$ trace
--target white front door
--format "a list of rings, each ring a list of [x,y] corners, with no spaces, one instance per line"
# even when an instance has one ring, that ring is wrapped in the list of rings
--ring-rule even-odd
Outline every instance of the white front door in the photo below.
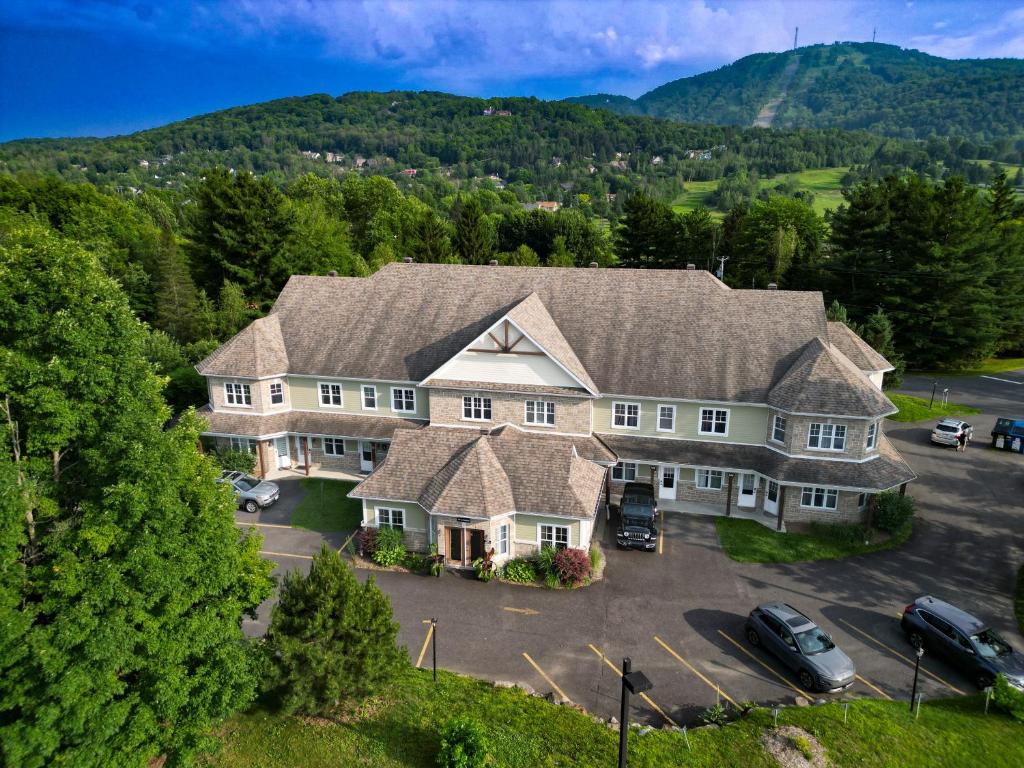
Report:
[[[752,473],[745,473],[741,475],[739,492],[738,497],[738,506],[747,507],[753,507],[755,504],[758,485],[758,478],[756,474]]]
[[[676,497],[676,468],[669,466],[661,466],[660,471],[659,498],[664,499],[670,499],[674,500]]]
[[[372,443],[368,441],[362,441],[359,443],[360,449],[360,468],[362,472],[371,472],[373,469],[373,452]]]
[[[277,455],[277,464],[278,468],[288,468],[291,464],[288,441],[287,437],[280,437],[275,439],[275,447]]]
[[[767,484],[764,502],[764,511],[769,514],[776,516],[778,515],[779,485],[776,481],[769,480]]]

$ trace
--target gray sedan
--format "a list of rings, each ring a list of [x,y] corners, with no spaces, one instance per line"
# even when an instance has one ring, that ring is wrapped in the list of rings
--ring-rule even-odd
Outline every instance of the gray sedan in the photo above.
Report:
[[[223,483],[229,483],[235,491],[238,503],[246,512],[255,513],[261,508],[268,507],[278,500],[280,492],[279,486],[273,482],[263,481],[239,471],[224,470],[216,482]]]
[[[836,646],[831,637],[806,616],[786,603],[766,603],[755,608],[750,614],[746,623],[746,637],[753,646],[761,646],[775,655],[796,674],[804,690],[834,692],[844,690],[853,684],[856,672],[853,661]]]

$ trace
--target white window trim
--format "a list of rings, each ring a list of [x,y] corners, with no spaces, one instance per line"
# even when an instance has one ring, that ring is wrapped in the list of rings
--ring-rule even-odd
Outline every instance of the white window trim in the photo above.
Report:
[[[379,408],[379,402],[377,388],[375,385],[364,385],[366,384],[360,386],[360,397],[362,410],[373,411],[377,411]],[[366,405],[366,390],[369,390],[372,389],[373,393],[374,406],[371,407]]]
[[[286,405],[284,389],[284,383],[280,379],[275,381],[271,381],[268,385],[268,404],[271,406],[279,406]],[[274,396],[273,387],[278,385],[280,388],[281,401],[276,403],[273,400]]]
[[[375,525],[378,529],[382,527],[389,528],[394,528],[394,513],[397,512],[402,516],[401,530],[404,532],[406,528],[405,510],[400,508],[380,507],[375,507]],[[382,525],[381,518],[381,511],[388,512],[388,522]]]
[[[677,410],[675,405],[669,404],[658,404],[656,411],[656,431],[661,432],[676,432],[676,422]],[[667,408],[671,410],[671,427],[667,429],[661,427],[662,412],[661,412],[663,408]]]
[[[390,407],[393,413],[416,413],[417,409],[417,393],[415,387],[393,387],[390,388]],[[412,409],[395,409],[395,391],[411,391],[413,394],[412,405]]]
[[[787,417],[780,414],[774,414],[770,426],[770,436],[769,440],[776,443],[784,445],[786,435],[789,425]],[[775,437],[776,425],[776,420],[781,419],[785,422],[782,430],[783,436],[781,440]]]
[[[635,462],[627,462],[619,461],[612,468],[612,480],[615,482],[623,482],[627,483],[636,481],[637,463]],[[623,474],[622,478],[615,478],[614,473],[615,469],[621,464],[623,468]],[[625,475],[626,467],[632,467],[633,475],[633,480],[627,479]]]
[[[800,507],[802,508],[829,511],[838,511],[838,489],[821,486],[801,486],[801,494]],[[833,507],[827,506],[819,506],[814,503],[814,497],[817,491],[823,491],[823,502],[828,501],[829,493],[833,493],[837,504]],[[811,491],[811,504],[804,504],[804,494],[807,490]]]
[[[845,453],[848,442],[849,428],[844,424],[838,424],[831,422],[812,422],[808,425],[807,440],[807,450],[824,452],[829,453]],[[820,444],[824,435],[824,429],[820,430],[818,436],[819,442],[819,446],[811,446],[811,431],[814,426],[824,427],[827,426],[832,427],[832,433],[830,439],[831,445],[835,445],[835,430],[838,426],[843,429],[843,448],[827,447],[821,447]]]
[[[257,452],[257,442],[254,438],[242,437],[229,437],[229,448],[233,451],[246,452],[255,455]],[[236,443],[244,443],[244,447],[236,447]]]
[[[335,437],[328,437],[326,436],[321,438],[323,452],[325,456],[330,456],[335,457],[344,456],[346,452],[343,438]],[[328,452],[327,447],[327,441],[330,440],[334,443],[341,443],[341,453],[333,452]]]
[[[634,401],[613,401],[611,411],[611,429],[620,429],[639,430],[642,417],[642,407],[640,402]],[[615,409],[618,404],[626,407],[626,413],[623,417],[628,421],[628,406],[635,406],[637,410],[637,422],[636,426],[622,425],[616,425],[615,420],[616,416]]]
[[[731,409],[727,408],[720,408],[716,406],[703,406],[698,409],[698,422],[697,426],[699,435],[704,435],[715,436],[723,438],[728,437],[731,424]],[[718,412],[725,412],[726,415],[724,432],[706,431],[702,430],[703,416],[703,412],[707,410],[712,411],[712,429],[716,421],[715,417]]]
[[[470,422],[485,423],[493,421],[493,398],[483,395],[463,395],[460,406],[461,412],[461,420]],[[480,399],[480,407],[481,417],[466,416],[466,400],[470,399],[470,414],[475,410],[473,400]],[[483,416],[485,410],[490,411],[490,416]],[[485,400],[489,402],[485,409],[484,403]]]
[[[531,426],[550,428],[555,428],[557,419],[555,405],[554,401],[540,400],[526,400],[524,403],[524,424]],[[533,402],[535,418],[538,412],[542,413],[544,421],[531,421],[527,418],[528,412],[528,404]],[[547,406],[552,405],[552,422],[547,422]],[[538,409],[538,405],[543,407]]]
[[[500,556],[505,556],[511,553],[511,527],[509,523],[503,523],[496,528],[495,543],[496,554]],[[503,529],[505,533],[504,540],[502,540],[501,533]],[[500,550],[502,543],[504,543],[505,551]]]
[[[344,390],[343,385],[339,382],[318,381],[316,387],[319,408],[344,408]],[[339,404],[329,403],[324,403],[321,389],[322,385],[328,387],[329,394],[328,398],[333,400],[333,392],[331,392],[330,387],[338,387],[341,402]]]
[[[253,408],[252,402],[252,394],[251,387],[248,383],[242,382],[231,381],[223,383],[224,399],[224,403],[225,407],[236,408]],[[248,390],[250,403],[233,403],[229,401],[229,386],[233,387],[235,386],[242,387]],[[244,399],[244,390],[240,396]],[[235,397],[234,393],[231,393],[230,397]]]
[[[877,450],[879,441],[879,434],[881,427],[880,422],[877,421],[869,423],[866,431],[865,446],[865,450]]]
[[[566,531],[566,548],[572,548],[571,535],[571,526],[555,524],[537,523],[537,541],[538,551],[543,548],[544,544],[542,537],[542,529],[549,526],[552,530],[552,538],[551,545],[557,549],[557,541],[556,530],[560,529]]]
[[[717,492],[723,490],[725,483],[724,471],[720,470],[701,468],[696,468],[694,478],[695,486],[698,490],[715,491]],[[721,482],[717,488],[711,485],[701,485],[700,482],[701,473],[704,473],[705,479],[710,483],[712,476],[717,476]]]

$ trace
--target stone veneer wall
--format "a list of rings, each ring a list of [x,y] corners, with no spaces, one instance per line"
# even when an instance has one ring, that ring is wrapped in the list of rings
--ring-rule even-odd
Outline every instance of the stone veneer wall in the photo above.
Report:
[[[457,426],[478,425],[482,426],[495,425],[507,422],[531,431],[583,434],[590,434],[591,420],[591,400],[584,398],[573,398],[500,392],[490,392],[482,389],[473,391],[453,390],[432,390],[430,397],[430,421],[432,425],[453,425]],[[555,424],[549,427],[525,424],[525,404],[526,400],[547,400],[555,403]],[[488,421],[463,420],[463,396],[480,396],[492,398],[492,419]]]
[[[790,485],[786,490],[784,518],[786,523],[803,522],[858,524],[865,522],[867,512],[858,509],[858,500],[859,494],[855,492],[840,491],[838,497],[838,510],[825,510],[805,508],[800,506],[802,492],[800,487]]]
[[[288,381],[284,378],[258,381],[254,380],[235,379],[223,377],[207,377],[209,401],[215,410],[228,412],[251,413],[277,413],[289,410],[291,398]],[[226,405],[224,387],[225,382],[249,384],[252,401],[251,407]],[[283,387],[284,401],[280,404],[270,404],[270,387],[271,383],[281,383]]]
[[[787,452],[794,455],[843,459],[848,460],[859,460],[868,456],[877,454],[877,448],[871,451],[865,449],[867,430],[871,420],[840,419],[789,415],[787,419]],[[808,433],[811,423],[828,423],[845,425],[847,429],[845,450],[841,452],[831,451],[821,451],[807,448]],[[778,446],[778,443],[769,442],[768,445]],[[879,430],[883,429],[881,422],[885,420],[880,420]]]

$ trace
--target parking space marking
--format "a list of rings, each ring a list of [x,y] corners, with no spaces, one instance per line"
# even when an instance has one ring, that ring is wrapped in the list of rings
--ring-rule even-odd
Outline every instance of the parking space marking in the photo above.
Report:
[[[1009,383],[1013,384],[1018,385],[1024,384],[1024,382],[996,377],[987,375],[981,375],[980,378],[983,378],[997,381],[1005,383]]]
[[[658,548],[658,555],[663,554],[664,548],[664,510],[659,510],[660,520],[659,535]]]
[[[429,620],[424,620],[429,626],[419,655],[415,664],[416,668],[420,668],[434,631],[434,624]]]
[[[260,523],[235,520],[235,524],[248,527],[267,528],[292,529],[293,527],[289,525]]]
[[[868,633],[860,629],[840,617],[839,621],[851,629],[875,643],[901,659],[912,667],[916,664],[913,660],[885,644]],[[964,692],[930,671],[922,665],[920,671],[936,680],[958,694],[962,695],[966,695]]]
[[[642,692],[638,695],[670,724],[674,727],[679,727],[647,694]],[[622,676],[622,672],[598,649],[592,644],[588,644],[589,648],[614,671],[617,675]]]
[[[892,701],[892,697],[860,675],[855,673],[855,678],[869,687],[881,696],[886,699]]]
[[[536,671],[552,688],[562,699],[572,703],[572,700],[562,690],[526,652],[523,652],[522,655],[526,660]]]
[[[722,630],[718,630],[719,634],[731,643],[738,649],[796,692],[809,700],[814,698],[806,692],[796,686],[775,670],[768,665]]]
[[[688,662],[659,637],[655,634],[654,638],[657,643],[692,672],[709,687],[714,690],[732,704],[738,708],[736,701],[723,691],[720,686],[714,683]]]
[[[503,606],[502,610],[509,612],[532,616],[535,615],[539,615],[540,612],[532,608],[523,608],[507,606]]]
[[[340,553],[344,551],[355,536],[358,532],[358,528],[351,533],[345,541],[339,548],[338,552]]]
[[[309,560],[314,560],[313,556],[278,552],[265,550],[260,550],[260,554],[264,555],[289,558],[293,558]]]

